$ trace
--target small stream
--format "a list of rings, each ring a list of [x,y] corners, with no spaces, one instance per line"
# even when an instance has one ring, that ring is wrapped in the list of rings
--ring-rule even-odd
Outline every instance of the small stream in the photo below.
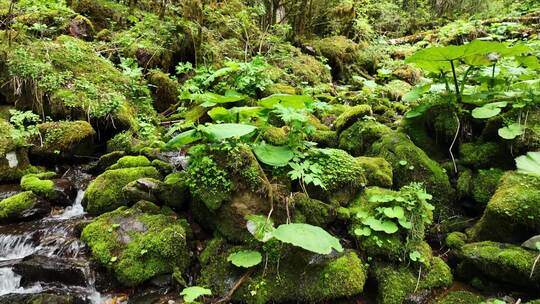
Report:
[[[83,189],[79,189],[73,204],[42,219],[30,222],[25,222],[8,225],[0,226],[0,297],[12,294],[32,294],[44,292],[73,295],[87,303],[103,303],[107,301],[107,297],[100,294],[95,287],[95,275],[91,269],[87,254],[83,243],[77,238],[76,225],[85,219],[85,213],[81,203],[84,193]],[[36,281],[34,277],[41,277],[40,267],[51,269],[54,273],[54,265],[59,265],[82,275],[84,282],[80,279],[71,281],[69,277],[57,280],[48,280],[48,282]],[[31,270],[38,275],[30,275],[31,279],[27,282],[16,272],[17,265],[24,261],[30,264]],[[9,196],[15,194],[17,190],[10,190],[4,185],[0,190],[0,196]]]

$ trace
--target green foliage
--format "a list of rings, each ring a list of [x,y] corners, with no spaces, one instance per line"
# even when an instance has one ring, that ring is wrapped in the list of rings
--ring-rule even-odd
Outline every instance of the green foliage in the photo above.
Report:
[[[343,248],[339,242],[339,240],[331,235],[323,229],[319,227],[306,224],[301,224],[296,223],[292,224],[286,224],[278,226],[272,235],[278,240],[282,242],[291,244],[295,246],[300,247],[306,250],[320,254],[330,254],[334,250],[342,253]]]
[[[262,255],[258,251],[250,250],[242,250],[244,251],[240,251],[233,253],[228,256],[227,261],[231,262],[234,265],[238,267],[249,268],[257,265],[261,263],[262,259]]]
[[[41,120],[40,116],[35,114],[31,111],[27,111],[9,110],[10,116],[10,123],[15,127],[11,131],[10,135],[13,140],[20,143],[25,142],[37,135],[39,135],[39,130],[37,125]]]
[[[540,175],[540,152],[529,152],[525,155],[520,156],[515,159],[518,172],[535,175]]]
[[[287,146],[274,146],[266,143],[262,143],[254,146],[253,150],[258,159],[263,163],[271,166],[278,167],[282,167],[288,165],[290,161],[294,158],[294,151]]]
[[[171,149],[177,149],[184,145],[192,143],[205,138],[210,141],[217,141],[217,142],[236,137],[241,137],[249,134],[255,131],[256,127],[251,125],[228,123],[226,124],[213,124],[201,125],[194,129],[183,132],[173,138],[166,144],[166,148]]]
[[[205,288],[197,286],[192,286],[190,287],[185,288],[181,291],[180,295],[184,296],[183,297],[184,302],[189,303],[196,303],[195,300],[203,296],[209,295],[213,295],[210,289]]]

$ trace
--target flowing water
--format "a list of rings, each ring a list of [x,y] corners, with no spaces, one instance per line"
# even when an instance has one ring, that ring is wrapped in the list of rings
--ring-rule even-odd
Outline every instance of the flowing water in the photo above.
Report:
[[[0,296],[10,294],[37,293],[47,291],[60,292],[77,295],[91,303],[103,303],[106,299],[96,291],[94,283],[94,274],[89,264],[83,243],[76,236],[75,227],[84,217],[84,212],[81,202],[85,191],[79,190],[76,198],[72,205],[67,207],[61,212],[36,221],[0,226]],[[85,286],[69,286],[55,282],[36,282],[22,285],[21,276],[13,272],[13,266],[29,255],[53,257],[82,268],[86,282]],[[12,195],[17,192],[13,191],[8,194]]]

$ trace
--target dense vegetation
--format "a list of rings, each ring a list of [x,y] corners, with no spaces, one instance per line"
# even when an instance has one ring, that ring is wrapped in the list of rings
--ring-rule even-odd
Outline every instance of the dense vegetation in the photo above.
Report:
[[[84,192],[83,204],[86,214],[78,229],[95,271],[107,278],[102,294],[135,296],[155,287],[156,278],[167,278],[167,288],[153,304],[171,300],[180,303],[534,303],[540,302],[540,151],[540,3],[535,0],[510,1],[432,0],[223,0],[0,0],[0,183],[21,185],[18,193],[0,201],[0,225],[39,220],[67,202],[60,180],[75,166],[95,176]]]

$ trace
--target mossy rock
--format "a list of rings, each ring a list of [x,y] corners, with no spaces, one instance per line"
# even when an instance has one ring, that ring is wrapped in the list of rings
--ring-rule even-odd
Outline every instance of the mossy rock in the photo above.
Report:
[[[479,304],[484,303],[485,298],[483,296],[467,291],[452,291],[436,300],[434,304]]]
[[[128,203],[127,199],[123,196],[122,188],[131,182],[141,178],[148,178],[161,179],[160,173],[153,167],[135,167],[131,168],[124,168],[111,170],[107,170],[90,183],[85,193],[83,200],[83,205],[88,213],[94,215],[98,215],[115,209]]]
[[[377,142],[373,144],[369,154],[381,157],[387,160],[391,165],[393,169],[393,183],[395,187],[401,187],[409,184],[413,182],[423,183],[429,193],[433,195],[432,203],[436,206],[436,215],[443,214],[452,213],[452,206],[455,191],[450,184],[448,176],[441,166],[436,162],[428,157],[425,152],[416,146],[405,134],[397,132],[392,132],[384,136]]]
[[[170,174],[165,177],[164,182],[160,186],[158,191],[156,195],[159,201],[163,204],[175,210],[179,210],[185,207],[189,202],[191,198],[189,187],[187,183],[187,172],[176,172]]]
[[[77,192],[73,184],[69,180],[61,178],[55,178],[57,173],[51,172],[44,172],[40,173],[31,173],[22,177],[20,184],[22,189],[26,191],[31,191],[35,194],[57,205],[64,206],[68,206],[72,204],[75,198]]]
[[[339,149],[325,148],[327,149],[318,149],[309,155],[307,159],[312,163],[318,165],[321,170],[320,177],[325,189],[311,185],[307,187],[308,193],[315,198],[333,204],[344,206],[348,205],[354,197],[367,183],[366,173],[363,165],[360,161],[344,151]]]
[[[406,82],[401,80],[396,79],[391,81],[382,88],[383,92],[387,95],[390,100],[397,101],[402,99],[402,97],[410,91],[412,87],[409,83]]]
[[[21,221],[28,221],[40,218],[48,214],[51,209],[50,204],[37,196],[37,195],[30,191],[29,191],[19,193],[0,201],[0,224],[6,224]]]
[[[287,43],[284,43],[273,49],[271,54],[269,54],[269,63],[276,67],[275,80],[291,84],[306,83],[310,85],[318,85],[332,82],[332,76],[327,66],[313,56],[303,54],[301,50]],[[283,54],[288,54],[284,56]]]
[[[318,144],[318,147],[327,148],[337,148],[338,146],[338,135],[336,131],[330,130],[316,130],[311,134],[309,134],[309,140],[314,142]]]
[[[105,0],[69,0],[71,8],[78,13],[90,19],[96,27],[96,30],[101,30],[105,28],[109,28],[113,23],[119,26],[124,26],[126,22],[126,18],[129,14],[129,8],[115,1]]]
[[[390,188],[393,183],[393,172],[390,163],[383,158],[377,157],[358,157],[356,158],[364,169],[367,181],[367,186],[374,186],[385,187]]]
[[[341,254],[334,254],[327,256],[317,256],[311,253],[294,248],[284,247],[279,258],[279,269],[278,266],[277,257],[271,258],[265,271],[262,265],[257,266],[252,274],[233,295],[233,301],[245,303],[261,303],[304,302],[309,303],[336,300],[340,298],[356,296],[362,292],[367,276],[366,266],[354,251],[346,251]],[[211,288],[214,294],[224,296],[245,271],[234,266],[225,259],[231,253],[242,249],[237,247],[231,248],[221,241],[213,240],[201,254],[202,264],[201,278],[197,283]]]
[[[313,47],[319,56],[323,56],[328,59],[328,63],[332,68],[332,75],[335,80],[346,82],[348,80],[353,76],[364,73],[363,72],[359,64],[362,46],[344,36],[332,36],[321,39],[309,41],[308,44]]]
[[[366,116],[372,116],[372,110],[371,106],[367,105],[358,105],[349,108],[345,110],[342,114],[338,116],[334,122],[334,128],[339,134],[357,121],[360,120]]]
[[[488,169],[493,167],[510,168],[513,166],[513,157],[507,152],[505,146],[496,142],[482,142],[480,143],[465,143],[460,145],[459,152],[459,163],[474,168],[481,168]]]
[[[91,164],[89,171],[93,174],[99,175],[100,174],[107,170],[110,166],[114,165],[119,159],[127,155],[125,151],[114,151],[103,155],[99,157],[99,158],[96,162]]]
[[[152,166],[152,164],[150,160],[146,157],[141,155],[137,156],[124,156],[117,160],[115,164],[111,165],[107,170],[111,170],[125,168],[143,167],[147,167]]]
[[[52,157],[72,158],[78,156],[86,156],[91,155],[95,148],[93,140],[96,133],[90,124],[85,121],[62,121],[58,122],[50,122],[37,125],[40,134],[39,138],[35,137],[32,141],[34,144],[30,150],[31,154],[44,159]]]
[[[359,120],[351,126],[339,134],[339,148],[347,151],[354,156],[360,156],[365,155],[373,143],[377,141],[386,134],[391,132],[391,129],[385,125],[372,120]]]
[[[488,240],[513,243],[524,241],[533,236],[540,234],[540,177],[532,175],[526,175],[513,172],[507,172],[502,176],[499,186],[487,205],[482,217],[469,232],[472,239],[479,241]]]
[[[288,127],[277,127],[271,126],[269,127],[264,129],[261,134],[262,137],[267,143],[278,146],[287,144],[288,140]]]
[[[325,227],[336,219],[336,210],[338,206],[333,205],[311,198],[303,192],[297,192],[292,194],[289,203],[290,203],[293,211],[293,222],[307,223],[316,226]]]
[[[162,214],[152,212],[147,214],[135,206],[131,208],[121,207],[114,211],[103,214],[96,218],[83,229],[80,239],[87,244],[94,260],[112,271],[119,282],[125,286],[136,286],[150,279],[163,274],[172,274],[175,270],[183,272],[189,263],[189,257],[186,242],[187,234],[184,221]],[[159,211],[159,207],[143,209]]]
[[[448,248],[453,249],[459,249],[465,245],[468,239],[468,237],[465,233],[459,232],[450,232],[452,233],[448,234],[445,240],[445,244]]]
[[[180,89],[180,85],[177,81],[173,79],[167,74],[158,69],[152,69],[147,76],[149,84],[152,86],[152,92],[154,99],[154,105],[155,109],[159,112],[164,112],[177,103]]]
[[[540,288],[540,271],[536,270],[531,274],[535,260],[538,255],[537,251],[528,250],[521,247],[509,244],[486,241],[484,242],[472,243],[462,246],[460,250],[455,253],[459,261],[457,269],[457,274],[464,279],[470,279],[480,275],[496,282],[507,284],[513,286],[536,289]]]
[[[410,268],[405,265],[397,265],[381,262],[376,262],[372,267],[372,273],[378,285],[378,303],[385,304],[401,304],[410,295],[414,293],[418,283],[417,291],[428,290],[433,290],[439,288],[447,288],[452,284],[453,280],[452,274],[450,269],[443,260],[438,257],[433,257],[432,266],[428,269],[423,269],[418,282],[418,274],[419,270]]]

